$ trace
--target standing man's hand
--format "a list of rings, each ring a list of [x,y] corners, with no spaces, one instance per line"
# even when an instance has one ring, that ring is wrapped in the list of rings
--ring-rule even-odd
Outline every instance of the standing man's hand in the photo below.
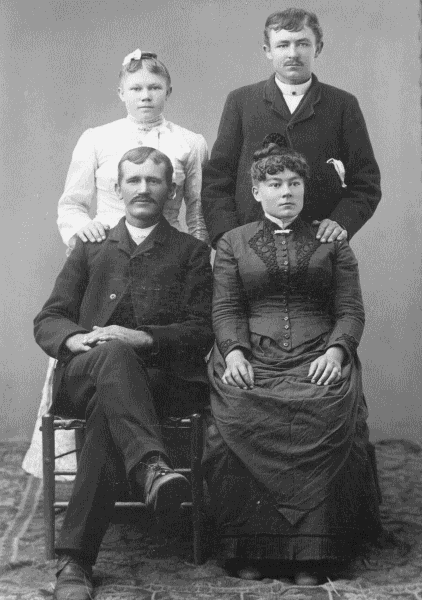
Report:
[[[318,239],[323,243],[336,241],[340,241],[347,240],[347,231],[341,227],[338,223],[329,219],[325,219],[321,222],[316,220],[311,224],[319,224],[319,226],[316,237]]]

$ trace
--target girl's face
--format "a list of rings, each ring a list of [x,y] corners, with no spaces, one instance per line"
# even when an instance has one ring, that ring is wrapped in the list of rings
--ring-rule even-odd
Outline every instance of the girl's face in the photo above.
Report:
[[[147,69],[143,68],[133,73],[126,73],[122,80],[118,91],[120,99],[125,103],[128,114],[134,118],[139,122],[147,122],[154,121],[163,111],[165,103],[171,92],[171,88],[167,89],[167,84],[165,79],[159,75],[150,73]]]
[[[303,207],[304,195],[304,181],[298,174],[286,169],[273,175],[266,174],[266,179],[257,183],[252,189],[253,194],[256,200],[261,203],[263,210],[270,215],[283,220],[291,220],[297,216],[301,211]]]

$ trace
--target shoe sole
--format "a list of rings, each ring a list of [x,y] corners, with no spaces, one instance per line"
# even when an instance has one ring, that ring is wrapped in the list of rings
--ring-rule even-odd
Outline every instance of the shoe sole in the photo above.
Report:
[[[190,501],[191,497],[190,485],[187,479],[181,474],[174,473],[159,480],[153,489],[155,497],[155,501],[153,508],[157,518],[176,517],[180,512],[180,505],[184,502]]]

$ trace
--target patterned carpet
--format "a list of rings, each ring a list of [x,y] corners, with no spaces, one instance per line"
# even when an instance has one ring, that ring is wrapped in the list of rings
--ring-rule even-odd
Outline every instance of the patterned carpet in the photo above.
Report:
[[[422,600],[422,448],[410,442],[395,440],[377,442],[376,449],[384,501],[382,513],[387,535],[382,548],[376,550],[367,561],[358,563],[342,578],[314,588],[296,586],[274,579],[247,582],[228,576],[214,559],[199,568],[192,564],[189,532],[189,518],[182,525],[171,539],[159,536],[152,526],[145,523],[145,514],[128,513],[119,515],[122,522],[111,525],[95,570],[97,587],[95,597],[99,600],[277,600]],[[41,482],[23,472],[20,466],[27,446],[13,443],[0,443],[0,600],[44,600],[52,598],[54,577],[54,562],[44,560]],[[69,484],[60,484],[59,496],[69,495]],[[57,520],[60,527],[61,516]]]

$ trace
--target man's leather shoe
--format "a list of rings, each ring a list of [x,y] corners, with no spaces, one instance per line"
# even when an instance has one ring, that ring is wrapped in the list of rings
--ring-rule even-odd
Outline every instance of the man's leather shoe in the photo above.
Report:
[[[144,493],[145,503],[148,507],[153,509],[158,520],[167,524],[179,516],[181,503],[189,501],[191,497],[190,486],[189,481],[182,475],[169,468],[163,461],[149,463],[146,467],[144,489]]]
[[[68,555],[64,555],[58,559],[56,576],[57,578],[53,599],[56,600],[91,600],[93,596],[92,567]]]

